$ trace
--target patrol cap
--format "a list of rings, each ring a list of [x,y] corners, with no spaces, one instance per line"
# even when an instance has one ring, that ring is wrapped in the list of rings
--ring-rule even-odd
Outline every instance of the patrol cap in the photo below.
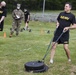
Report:
[[[18,3],[17,6],[18,7],[20,7],[22,5]]]

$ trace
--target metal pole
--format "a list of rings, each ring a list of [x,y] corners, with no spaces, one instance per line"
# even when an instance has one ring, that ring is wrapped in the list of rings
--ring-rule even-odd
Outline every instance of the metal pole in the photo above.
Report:
[[[45,4],[45,0],[43,0],[43,16],[44,16]]]

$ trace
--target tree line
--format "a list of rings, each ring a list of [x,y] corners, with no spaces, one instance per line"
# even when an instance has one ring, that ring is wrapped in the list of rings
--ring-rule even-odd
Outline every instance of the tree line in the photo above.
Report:
[[[30,10],[42,10],[43,6],[43,0],[4,0],[7,4],[7,10],[10,11],[11,11],[16,8],[16,4],[19,3],[21,4],[21,9],[24,10],[22,9],[26,8]],[[68,1],[66,0],[44,0],[46,1],[45,4],[45,10],[62,10],[64,8],[64,4]],[[70,1],[73,7],[73,11],[74,10],[76,9],[76,0],[68,0],[69,3]]]

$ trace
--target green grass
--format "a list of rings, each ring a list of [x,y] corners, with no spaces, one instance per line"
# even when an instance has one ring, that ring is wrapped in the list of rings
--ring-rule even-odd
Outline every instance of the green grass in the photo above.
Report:
[[[40,22],[36,21],[38,22],[31,21],[29,24],[29,26],[32,30],[32,32],[24,31],[25,32],[20,32],[19,37],[15,36],[15,32],[12,38],[9,38],[10,30],[12,23],[12,19],[10,15],[7,15],[9,16],[5,19],[5,23],[4,30],[3,32],[0,32],[0,75],[75,75],[76,73],[76,41],[75,43],[76,39],[76,30],[71,30],[70,35],[71,35],[70,38],[70,42],[69,46],[71,53],[72,62],[70,63],[67,62],[67,58],[64,51],[63,46],[64,45],[58,45],[55,56],[54,60],[54,64],[49,64],[50,56],[50,50],[48,56],[46,57],[45,62],[49,67],[49,70],[47,72],[41,73],[29,73],[24,70],[24,65],[25,63],[30,61],[41,60],[43,57],[45,53],[49,43],[53,36],[53,33],[55,29],[55,23],[50,23]],[[7,37],[5,38],[3,37],[3,33],[6,32]],[[48,29],[49,30],[52,32],[49,34],[47,34]],[[24,23],[23,22],[21,28],[25,27],[24,26]]]

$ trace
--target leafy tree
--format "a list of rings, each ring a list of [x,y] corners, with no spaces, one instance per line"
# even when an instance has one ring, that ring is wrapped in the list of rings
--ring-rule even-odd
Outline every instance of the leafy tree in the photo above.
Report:
[[[42,10],[43,4],[43,0],[3,0],[6,1],[7,5],[7,7],[8,11],[12,11],[15,7],[16,9],[16,4],[19,3],[21,4],[21,9],[24,10],[22,9],[26,8],[30,10]],[[64,7],[64,5],[67,1],[67,0],[44,0],[46,1],[45,5],[45,9],[48,10],[62,10]],[[76,0],[68,0],[69,1],[67,2],[71,2],[73,6],[73,9],[76,9]]]

